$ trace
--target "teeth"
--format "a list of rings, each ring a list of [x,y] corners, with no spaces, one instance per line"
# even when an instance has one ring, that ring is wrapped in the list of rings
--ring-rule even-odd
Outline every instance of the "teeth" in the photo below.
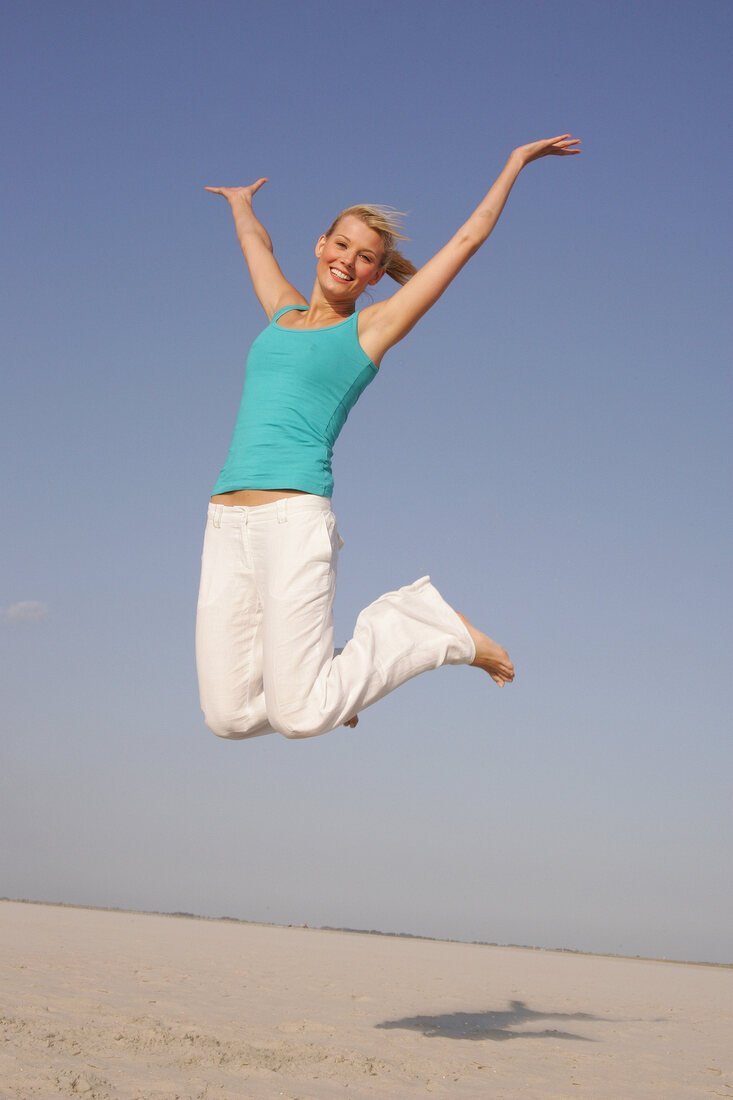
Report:
[[[345,275],[341,272],[336,269],[331,268],[330,271],[332,275],[340,281],[349,281],[349,277]]]

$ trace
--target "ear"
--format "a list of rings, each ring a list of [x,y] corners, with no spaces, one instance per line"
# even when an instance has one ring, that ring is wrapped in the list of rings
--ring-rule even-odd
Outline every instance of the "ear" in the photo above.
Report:
[[[315,249],[315,254],[318,259],[321,256],[327,240],[327,238],[325,235],[321,235],[318,240]]]
[[[368,285],[376,285],[382,278],[386,272],[386,267],[380,268],[375,276],[373,276]]]

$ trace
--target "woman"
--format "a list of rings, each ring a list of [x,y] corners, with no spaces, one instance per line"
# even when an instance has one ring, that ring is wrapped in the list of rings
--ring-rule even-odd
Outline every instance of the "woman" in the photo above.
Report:
[[[229,455],[211,497],[204,546],[196,641],[201,702],[207,724],[218,736],[239,739],[277,731],[289,737],[308,737],[358,722],[358,713],[413,676],[446,663],[468,663],[485,670],[500,687],[514,679],[514,668],[505,650],[448,606],[427,577],[380,598],[359,615],[352,638],[341,651],[334,652],[332,611],[340,540],[330,506],[332,447],[350,409],[375,374],[386,351],[402,339],[433,304],[492,231],[521,168],[545,155],[577,155],[579,142],[565,135],[517,147],[483,201],[450,241],[418,271],[395,249],[395,239],[402,239],[393,215],[379,207],[350,207],[316,243],[316,281],[309,301],[288,282],[275,260],[269,235],[253,213],[252,198],[267,179],[239,188],[206,188],[228,200],[256,294],[270,321],[248,355],[242,401]],[[402,285],[391,297],[356,312],[358,297],[387,273]]]

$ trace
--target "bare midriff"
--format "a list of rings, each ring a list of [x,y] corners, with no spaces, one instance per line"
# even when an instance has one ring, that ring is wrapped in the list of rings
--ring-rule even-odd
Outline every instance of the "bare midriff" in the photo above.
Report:
[[[272,490],[243,490],[231,491],[215,495],[210,498],[212,503],[228,506],[253,507],[270,503],[282,498],[300,495],[308,495],[299,490],[281,489]]]

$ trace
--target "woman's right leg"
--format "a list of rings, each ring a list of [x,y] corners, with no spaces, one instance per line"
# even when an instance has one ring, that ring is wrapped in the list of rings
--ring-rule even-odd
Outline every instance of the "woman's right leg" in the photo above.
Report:
[[[274,732],[267,718],[263,691],[262,662],[262,609],[252,573],[246,523],[246,509],[210,503],[205,534],[196,628],[196,656],[201,704],[207,726],[218,736],[231,739],[242,739]]]

